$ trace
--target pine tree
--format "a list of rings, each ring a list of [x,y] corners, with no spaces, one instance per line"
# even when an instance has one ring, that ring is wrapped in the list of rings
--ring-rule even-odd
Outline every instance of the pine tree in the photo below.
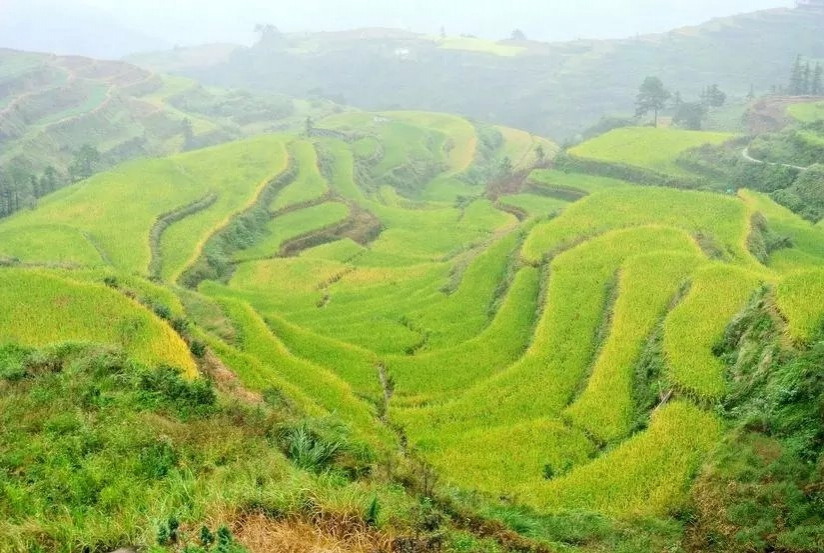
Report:
[[[0,167],[0,218],[4,217],[11,214],[11,184],[5,172]]]
[[[726,93],[722,92],[717,84],[713,84],[705,89],[705,91],[702,96],[702,103],[708,107],[722,107],[726,101],[727,97]]]
[[[803,80],[803,76],[802,59],[800,55],[798,56],[792,70],[789,85],[788,94],[794,96],[802,94]]]
[[[814,71],[812,80],[811,89],[811,94],[816,96],[820,95],[824,95],[824,67],[822,67],[821,63],[817,63]]]
[[[807,95],[811,93],[812,84],[811,82],[812,76],[812,72],[810,62],[808,61],[805,66],[802,73],[802,86],[801,95]]]
[[[747,96],[748,101],[749,100],[752,100],[756,97],[754,85],[752,84],[751,84],[749,92]]]
[[[57,171],[53,166],[50,165],[46,167],[41,178],[41,189],[45,195],[46,194],[55,191],[59,186],[59,179]]]

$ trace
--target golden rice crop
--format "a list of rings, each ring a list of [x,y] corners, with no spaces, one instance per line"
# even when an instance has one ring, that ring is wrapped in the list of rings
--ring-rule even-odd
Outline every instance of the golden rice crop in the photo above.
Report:
[[[761,275],[737,267],[715,263],[701,268],[694,274],[688,295],[669,315],[665,322],[664,351],[671,379],[678,388],[705,399],[717,399],[725,392],[724,365],[713,353],[714,346],[722,338],[724,331],[735,315],[743,309],[758,287],[762,279]]]
[[[186,344],[171,328],[152,313],[137,303],[104,286],[70,281],[43,270],[0,269],[0,342],[14,342],[26,345],[39,346],[68,341],[101,343],[122,346],[124,350],[138,360],[151,365],[165,364],[180,368],[191,376],[197,375],[197,369]]]

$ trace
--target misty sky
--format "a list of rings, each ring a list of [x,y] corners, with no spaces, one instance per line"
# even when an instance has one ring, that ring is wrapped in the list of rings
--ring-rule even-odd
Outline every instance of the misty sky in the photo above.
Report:
[[[795,5],[793,0],[413,0],[401,1],[394,0],[171,0],[62,0],[66,3],[81,2],[105,9],[125,23],[153,36],[171,43],[187,44],[214,41],[248,42],[251,38],[250,29],[257,22],[273,23],[285,31],[320,30],[336,30],[367,26],[387,26],[435,34],[443,24],[450,34],[470,33],[497,39],[508,35],[513,28],[521,28],[531,37],[542,40],[566,40],[576,38],[606,38],[630,36],[640,33],[664,31],[678,26],[699,23],[713,17],[768,8]]]

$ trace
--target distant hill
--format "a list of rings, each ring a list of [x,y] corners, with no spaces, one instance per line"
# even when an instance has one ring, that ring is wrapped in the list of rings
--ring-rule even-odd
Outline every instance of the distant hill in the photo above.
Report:
[[[50,163],[60,169],[65,168],[74,152],[85,143],[97,148],[111,164],[138,156],[161,155],[215,144],[262,132],[301,128],[307,115],[318,116],[342,109],[328,102],[318,101],[312,104],[280,95],[258,96],[251,93],[205,88],[190,79],[158,74],[121,61],[103,61],[77,56],[59,56],[0,49],[0,163],[19,162],[37,171]]]
[[[811,58],[824,57],[824,13],[813,10],[776,9],[714,20],[700,26],[678,29],[668,33],[617,40],[546,43],[527,41],[494,43],[468,37],[444,38],[419,35],[365,32],[298,34],[263,40],[254,47],[237,49],[228,57],[218,56],[206,67],[201,56],[191,65],[174,64],[174,71],[215,85],[245,87],[262,91],[331,98],[365,109],[423,109],[458,113],[559,138],[573,137],[598,120],[602,114],[631,112],[639,83],[648,75],[659,75],[670,89],[680,91],[685,99],[696,99],[705,85],[717,83],[732,96],[745,97],[752,85],[759,94],[787,81],[790,64],[799,53]],[[137,61],[151,66],[171,67],[160,54]],[[166,55],[179,62],[179,54],[172,52]]]
[[[129,53],[170,47],[168,43],[126,25],[102,10],[87,6],[55,0],[5,0],[0,7],[0,47],[61,54],[81,55],[107,59],[117,59]]]
[[[278,94],[258,95],[248,92],[206,88],[188,78],[157,74],[120,61],[102,61],[76,56],[59,56],[0,49],[0,217],[29,206],[46,193],[124,161],[138,157],[155,157],[204,147],[262,133],[304,129],[306,117],[319,118],[345,109],[326,100],[304,101]]]

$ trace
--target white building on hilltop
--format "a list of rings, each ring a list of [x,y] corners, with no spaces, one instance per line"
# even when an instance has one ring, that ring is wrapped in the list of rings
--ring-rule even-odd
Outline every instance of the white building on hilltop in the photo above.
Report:
[[[803,9],[815,11],[819,11],[824,12],[824,0],[797,0],[797,6],[799,9]]]

